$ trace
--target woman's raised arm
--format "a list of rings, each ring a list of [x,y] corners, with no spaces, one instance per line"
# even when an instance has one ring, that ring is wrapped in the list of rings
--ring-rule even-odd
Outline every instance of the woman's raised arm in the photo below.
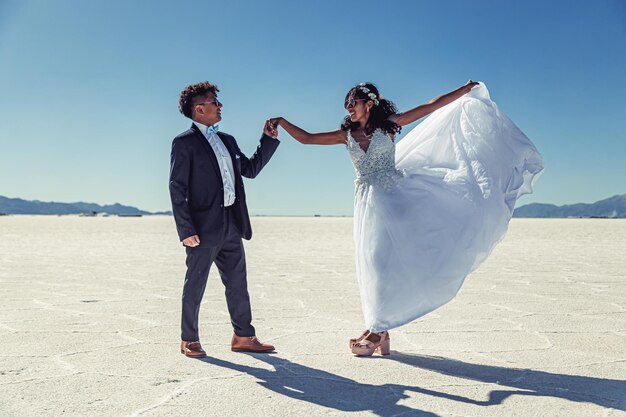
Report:
[[[304,144],[330,145],[343,144],[346,142],[346,133],[340,129],[334,131],[317,133],[310,133],[293,124],[281,117],[273,118],[269,121],[274,127],[279,126],[286,130],[290,135],[300,142]]]
[[[452,102],[466,94],[475,86],[479,84],[470,80],[464,85],[448,93],[433,99],[426,103],[404,112],[389,116],[389,120],[401,126],[409,124],[427,115]]]

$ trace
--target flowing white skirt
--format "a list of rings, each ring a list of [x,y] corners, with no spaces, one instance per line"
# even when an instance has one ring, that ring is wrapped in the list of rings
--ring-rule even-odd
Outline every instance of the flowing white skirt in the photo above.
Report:
[[[504,236],[517,199],[532,190],[532,184],[543,168],[542,157],[529,139],[490,99],[487,89],[482,83],[465,96],[433,113],[397,143],[396,150],[396,168],[406,174],[392,190],[375,184],[360,185],[356,193],[354,213],[357,273],[366,328],[378,332],[403,325],[445,304],[455,296],[467,275],[481,263]]]

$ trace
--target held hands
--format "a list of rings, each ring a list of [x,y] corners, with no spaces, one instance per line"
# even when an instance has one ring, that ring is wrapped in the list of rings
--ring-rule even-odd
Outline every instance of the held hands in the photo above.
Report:
[[[278,127],[283,119],[282,117],[276,117],[268,120],[274,127]]]
[[[269,125],[271,129],[272,129],[276,136],[278,135],[278,127],[280,126],[280,122],[284,119],[281,117],[274,117],[276,118],[271,118],[266,121],[266,125]]]
[[[271,137],[275,139],[278,137],[278,132],[277,128],[278,126],[278,122],[276,122],[276,119],[267,119],[265,123],[263,131],[264,134]]]

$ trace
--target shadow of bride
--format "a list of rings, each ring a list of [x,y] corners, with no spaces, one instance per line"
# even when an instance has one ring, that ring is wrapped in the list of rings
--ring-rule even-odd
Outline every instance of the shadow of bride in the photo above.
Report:
[[[514,395],[536,396],[560,398],[575,402],[585,402],[612,409],[626,411],[626,380],[605,379],[592,377],[551,373],[537,370],[512,368],[475,364],[439,357],[403,354],[394,352],[389,358],[400,363],[454,377],[495,384],[513,388],[518,390],[493,390],[489,395],[489,399],[485,401],[466,399],[462,401],[478,405],[488,406],[501,404],[507,398]]]
[[[404,391],[423,392],[429,394],[433,392],[419,388],[394,384],[375,385],[365,384],[334,374],[305,366],[271,355],[249,353],[249,355],[270,365],[275,369],[270,370],[234,363],[211,357],[201,358],[203,362],[251,375],[260,380],[259,384],[270,390],[288,397],[345,412],[364,411],[370,411],[380,416],[401,415],[424,417],[440,417],[436,414],[397,404],[402,399],[408,398]]]

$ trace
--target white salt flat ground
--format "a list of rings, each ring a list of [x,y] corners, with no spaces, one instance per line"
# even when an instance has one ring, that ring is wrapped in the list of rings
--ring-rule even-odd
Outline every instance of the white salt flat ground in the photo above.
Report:
[[[105,218],[0,216],[0,416],[334,416],[338,415],[419,416],[626,416],[626,220],[513,220],[508,235],[491,256],[467,281],[455,300],[431,314],[392,332],[392,356],[357,359],[348,352],[347,339],[361,333],[361,317],[353,263],[350,218],[253,218],[254,239],[246,243],[253,314],[259,337],[278,346],[276,355],[231,353],[229,347],[231,332],[219,276],[212,271],[201,312],[201,339],[210,356],[204,360],[190,360],[179,353],[180,294],[184,271],[184,251],[176,239],[172,217]]]

